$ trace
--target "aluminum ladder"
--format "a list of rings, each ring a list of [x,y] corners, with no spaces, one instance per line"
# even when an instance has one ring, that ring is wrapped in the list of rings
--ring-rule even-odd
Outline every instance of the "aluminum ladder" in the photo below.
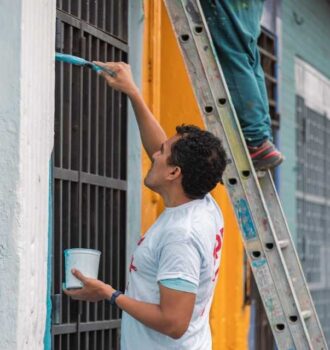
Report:
[[[240,228],[245,248],[277,346],[281,350],[328,349],[326,342],[302,269],[271,175],[269,171],[257,174],[253,168],[223,74],[215,52],[199,0],[164,0],[174,32],[178,41],[201,113],[206,128],[222,140],[229,159],[229,163],[223,176],[223,180],[232,203]]]

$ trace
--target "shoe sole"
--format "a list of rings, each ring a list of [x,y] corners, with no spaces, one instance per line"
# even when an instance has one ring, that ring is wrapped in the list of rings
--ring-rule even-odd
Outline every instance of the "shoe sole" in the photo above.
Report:
[[[255,170],[259,171],[263,171],[268,170],[274,168],[278,166],[285,160],[284,156],[279,157],[275,158],[271,161],[270,159],[266,159],[262,160],[253,161],[253,163]]]

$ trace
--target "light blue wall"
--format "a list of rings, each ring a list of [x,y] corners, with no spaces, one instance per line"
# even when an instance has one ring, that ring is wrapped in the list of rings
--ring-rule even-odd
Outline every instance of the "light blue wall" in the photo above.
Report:
[[[126,265],[128,267],[132,252],[141,233],[141,176],[142,172],[141,165],[141,144],[139,131],[131,105],[129,103],[128,114],[128,170],[127,179],[128,183],[127,200],[127,254]],[[142,46],[144,17],[143,12],[143,0],[130,1],[129,12],[129,59],[134,79],[138,86],[141,87],[142,67]]]
[[[20,81],[21,71],[20,53],[21,49],[21,30],[20,22],[22,14],[21,1],[0,1],[0,22],[1,26],[0,45],[1,54],[0,77],[0,167],[1,171],[0,182],[0,273],[1,279],[0,290],[0,348],[7,349],[17,347],[16,332],[18,320],[17,312],[19,281],[16,277],[19,270],[19,259],[16,247],[15,236],[19,210],[16,190],[19,179],[19,169],[20,113],[21,85]]]
[[[280,193],[284,210],[286,214],[291,231],[296,238],[296,200],[295,196],[296,186],[296,149],[295,126],[295,89],[294,58],[298,56],[313,66],[322,73],[330,78],[330,2],[326,0],[283,0],[281,6],[281,22],[280,40],[281,46],[280,69],[280,77],[281,77],[279,94],[280,100],[281,127],[280,130],[280,144],[281,150],[286,155],[286,160],[281,167],[281,176]]]

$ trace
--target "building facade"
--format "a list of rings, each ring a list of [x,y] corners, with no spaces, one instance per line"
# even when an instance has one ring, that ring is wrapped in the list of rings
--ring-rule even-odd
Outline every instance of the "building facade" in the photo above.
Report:
[[[281,171],[280,192],[284,210],[287,216],[289,225],[294,236],[304,271],[328,342],[330,342],[330,293],[329,289],[330,273],[326,263],[330,259],[329,202],[330,197],[329,184],[330,175],[329,164],[329,134],[330,130],[329,119],[329,106],[330,90],[329,86],[330,72],[330,2],[325,0],[305,1],[281,1],[281,33],[280,76],[281,86],[279,91],[280,95],[280,112],[281,118],[280,141],[281,149],[286,156],[286,160],[283,164]]]
[[[62,292],[64,271],[63,250],[70,247],[98,248],[102,251],[100,278],[118,288],[124,289],[131,254],[138,240],[162,211],[163,205],[158,195],[143,187],[141,181],[151,165],[141,148],[139,134],[132,109],[125,96],[114,92],[95,74],[87,69],[54,62],[54,51],[73,54],[92,60],[122,60],[131,64],[134,77],[151,109],[169,136],[175,133],[175,125],[192,123],[202,127],[202,121],[163,2],[159,0],[82,1],[32,2],[20,0],[6,0],[0,4],[0,46],[4,62],[0,67],[0,154],[2,174],[0,181],[0,348],[5,350],[22,349],[119,349],[120,312],[105,303],[91,304],[69,300]],[[259,43],[265,71],[276,142],[287,158],[275,175],[282,202],[326,336],[330,343],[330,271],[326,263],[330,256],[330,189],[328,184],[330,177],[330,26],[330,5],[328,0],[307,1],[267,0],[262,24],[264,29]],[[273,347],[273,342],[256,288],[253,283],[233,211],[224,187],[220,185],[212,193],[224,211],[225,235],[221,268],[210,317],[214,349],[263,349]]]

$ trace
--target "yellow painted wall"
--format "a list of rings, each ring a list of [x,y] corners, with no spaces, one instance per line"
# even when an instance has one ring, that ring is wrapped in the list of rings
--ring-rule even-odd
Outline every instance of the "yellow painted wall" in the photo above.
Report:
[[[161,0],[144,0],[145,21],[143,82],[143,93],[150,107],[169,136],[175,134],[175,126],[183,123],[188,124],[193,124],[203,127],[199,111],[189,81],[180,52],[178,47],[164,6]],[[219,185],[212,193],[223,210],[225,221],[225,237],[221,268],[210,317],[214,350],[225,349],[247,349],[249,318],[249,307],[244,306],[243,283],[243,246],[234,215],[224,187]],[[163,209],[163,205],[160,198],[149,190],[143,187],[142,204],[142,232],[146,231]],[[150,163],[145,154],[142,159],[143,165],[143,176],[148,171]]]

